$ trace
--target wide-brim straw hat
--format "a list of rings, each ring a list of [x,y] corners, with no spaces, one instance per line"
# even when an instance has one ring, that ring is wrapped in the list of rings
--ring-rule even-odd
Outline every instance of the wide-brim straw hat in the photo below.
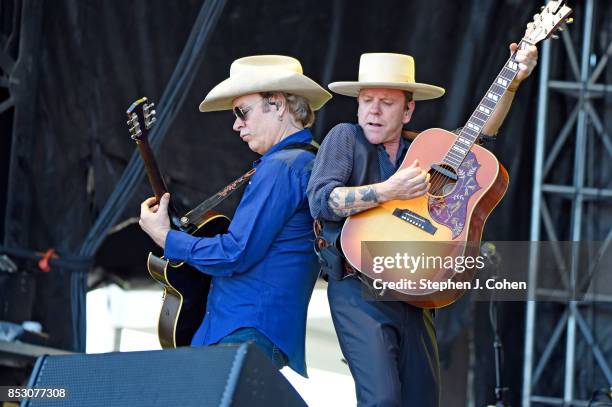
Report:
[[[359,73],[357,81],[334,82],[329,85],[329,89],[336,93],[348,96],[357,97],[362,89],[369,88],[381,88],[396,89],[412,92],[414,100],[423,100],[434,99],[440,97],[445,93],[445,89],[437,86],[415,82],[415,64],[412,56],[402,54],[386,53],[367,53],[361,55],[359,66]]]
[[[230,77],[215,86],[207,95],[199,106],[199,110],[203,112],[215,111],[232,109],[232,101],[239,96],[262,92],[284,92],[301,96],[307,99],[312,109],[317,110],[323,106],[332,96],[328,91],[303,74],[302,66],[298,60],[291,57],[279,55],[258,55],[245,57],[235,60],[230,66]]]

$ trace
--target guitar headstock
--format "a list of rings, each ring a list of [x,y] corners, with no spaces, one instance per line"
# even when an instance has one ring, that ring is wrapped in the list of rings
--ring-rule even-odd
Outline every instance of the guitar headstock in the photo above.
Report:
[[[523,38],[532,44],[535,44],[546,39],[554,34],[560,27],[564,23],[571,23],[572,19],[567,17],[572,13],[572,9],[565,5],[565,0],[552,0],[542,7],[540,13],[534,15],[534,20],[527,25],[527,29]]]
[[[127,122],[131,137],[136,142],[146,139],[149,131],[157,119],[155,117],[156,112],[153,108],[155,103],[148,103],[148,98],[144,97],[132,103],[126,112],[128,118]],[[144,123],[144,128],[141,128],[141,122]]]

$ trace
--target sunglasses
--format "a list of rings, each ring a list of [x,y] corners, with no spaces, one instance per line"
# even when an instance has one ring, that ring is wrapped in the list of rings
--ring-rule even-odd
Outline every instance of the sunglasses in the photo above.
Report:
[[[237,106],[233,108],[233,112],[236,117],[237,118],[243,121],[247,120],[247,114],[251,111],[254,106],[263,101],[267,101],[269,105],[274,105],[275,103],[274,102],[270,102],[268,98],[263,98],[255,102],[250,105],[242,107]]]

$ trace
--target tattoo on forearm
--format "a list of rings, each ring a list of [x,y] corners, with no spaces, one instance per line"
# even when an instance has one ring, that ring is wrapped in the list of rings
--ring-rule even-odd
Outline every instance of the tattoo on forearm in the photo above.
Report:
[[[371,208],[377,206],[379,203],[379,198],[373,185],[368,185],[361,187],[339,187],[334,189],[330,195],[328,203],[333,212],[337,215],[343,217],[347,217]]]
[[[335,189],[330,195],[329,199],[329,203],[331,207],[335,208],[339,208],[339,201],[338,192],[337,194]]]
[[[366,202],[378,202],[378,197],[375,190],[373,186],[368,186],[366,187],[359,192],[361,192],[362,200]]]
[[[355,202],[355,191],[356,190],[352,189],[347,192],[345,199],[345,205],[348,206],[349,206]]]

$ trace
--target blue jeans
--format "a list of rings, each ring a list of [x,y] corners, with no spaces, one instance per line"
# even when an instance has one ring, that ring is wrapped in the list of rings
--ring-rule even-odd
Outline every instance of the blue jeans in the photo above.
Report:
[[[217,344],[238,344],[250,342],[258,346],[279,370],[288,364],[288,357],[273,343],[264,335],[256,329],[251,327],[246,328],[240,328],[221,339]]]

